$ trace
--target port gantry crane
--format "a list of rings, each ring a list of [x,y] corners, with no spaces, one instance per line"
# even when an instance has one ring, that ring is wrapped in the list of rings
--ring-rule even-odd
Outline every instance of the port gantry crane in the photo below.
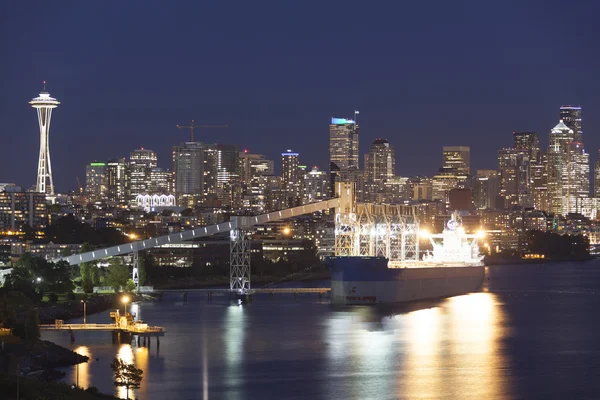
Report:
[[[228,126],[226,125],[196,125],[194,120],[191,120],[191,124],[186,126],[178,125],[175,126],[179,129],[189,129],[190,131],[190,142],[194,142],[194,129],[201,128],[210,128],[208,129],[217,128],[225,128]]]

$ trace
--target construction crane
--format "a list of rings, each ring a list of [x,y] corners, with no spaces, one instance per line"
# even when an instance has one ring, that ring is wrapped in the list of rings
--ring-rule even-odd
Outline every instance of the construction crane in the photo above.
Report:
[[[176,125],[178,129],[188,129],[190,130],[190,134],[191,142],[194,142],[194,129],[199,128],[225,128],[228,126],[226,125],[195,125],[195,121],[193,120],[192,119],[190,125],[186,126]]]
[[[83,189],[80,183],[80,181],[77,175],[76,178],[80,194],[83,193]]]

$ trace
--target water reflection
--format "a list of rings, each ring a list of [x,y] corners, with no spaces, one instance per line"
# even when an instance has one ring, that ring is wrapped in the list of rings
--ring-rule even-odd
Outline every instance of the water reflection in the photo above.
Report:
[[[480,399],[509,398],[502,374],[506,364],[505,355],[501,352],[500,339],[504,333],[503,328],[506,322],[501,307],[497,307],[495,294],[486,293],[476,293],[448,299],[437,309],[417,311],[404,316],[407,337],[406,361],[402,367],[404,373],[397,392],[401,398],[414,398],[419,397],[453,399]]]
[[[117,357],[127,363],[133,363],[134,361],[133,351],[131,345],[127,344],[121,344],[117,353]],[[117,389],[117,396],[120,398],[127,398],[127,389],[120,385]],[[133,390],[129,390],[129,399],[134,399],[136,398]]]
[[[226,359],[225,380],[225,385],[228,386],[228,393],[231,399],[243,398],[242,383],[243,385],[243,375],[244,351],[245,339],[246,321],[244,313],[244,307],[241,305],[230,305],[227,309],[224,321],[223,339],[225,342],[225,355]]]
[[[338,395],[340,386],[348,389],[345,398],[354,399],[395,397],[405,399],[419,398],[444,399],[488,399],[508,397],[502,374],[507,363],[499,342],[506,322],[502,309],[497,303],[496,296],[490,293],[478,293],[442,300],[436,303],[423,303],[420,307],[432,307],[415,310],[416,306],[384,310],[372,308],[357,308],[344,310],[334,313],[328,322],[326,331],[328,370],[332,371],[326,384],[327,391],[332,398]]]
[[[72,381],[76,383],[77,386],[86,389],[91,385],[90,381],[89,368],[89,362],[91,362],[91,358],[90,351],[88,347],[84,346],[80,346],[72,350],[76,353],[82,356],[86,356],[90,359],[87,363],[83,363],[77,364],[73,370],[73,374]]]

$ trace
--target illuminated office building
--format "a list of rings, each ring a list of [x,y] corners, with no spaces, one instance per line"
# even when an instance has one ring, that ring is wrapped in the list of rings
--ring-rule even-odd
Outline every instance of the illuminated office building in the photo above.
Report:
[[[329,126],[329,135],[330,139],[329,144],[330,162],[335,164],[340,170],[359,169],[359,127],[355,120],[340,118],[331,118],[331,122]]]

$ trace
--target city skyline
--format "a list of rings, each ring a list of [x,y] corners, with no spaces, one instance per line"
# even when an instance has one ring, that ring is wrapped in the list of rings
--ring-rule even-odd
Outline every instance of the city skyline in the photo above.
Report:
[[[396,147],[398,175],[430,175],[436,171],[441,145],[470,145],[473,168],[493,168],[497,149],[504,146],[509,132],[534,131],[539,133],[544,147],[547,143],[546,133],[556,124],[557,107],[573,103],[584,106],[586,146],[594,161],[600,138],[593,134],[600,128],[599,103],[595,95],[599,85],[593,74],[600,62],[590,30],[568,30],[569,21],[591,27],[596,4],[564,9],[559,3],[547,2],[541,7],[544,17],[531,25],[529,7],[498,5],[481,17],[482,5],[475,2],[456,7],[441,4],[439,16],[427,18],[427,7],[415,3],[406,8],[393,4],[389,10],[363,7],[355,27],[329,24],[328,15],[355,18],[352,6],[323,5],[316,13],[310,7],[282,4],[264,16],[251,9],[232,15],[218,5],[203,10],[217,16],[206,24],[182,23],[202,9],[199,5],[181,8],[174,5],[149,6],[141,11],[133,5],[98,10],[86,3],[75,6],[86,25],[68,18],[62,7],[43,6],[32,10],[14,8],[7,16],[6,30],[21,38],[16,56],[0,68],[7,80],[0,101],[1,137],[20,149],[28,149],[37,129],[29,108],[23,103],[38,91],[41,80],[48,80],[51,93],[63,103],[52,123],[53,170],[58,191],[76,188],[76,176],[83,179],[85,162],[125,156],[133,149],[144,147],[156,150],[159,160],[166,161],[173,145],[186,139],[187,132],[178,130],[176,125],[194,118],[200,124],[228,124],[228,129],[197,131],[198,139],[206,143],[224,142],[276,160],[280,152],[289,148],[300,153],[304,164],[327,168],[327,129],[324,123],[334,116],[351,118],[353,110],[360,110],[361,140],[359,152],[361,158],[376,137],[386,138]],[[21,166],[35,164],[35,150],[6,155],[0,162],[0,181],[15,181],[27,186],[34,183],[35,171]],[[396,11],[416,16],[402,25],[392,18]],[[355,61],[339,68],[339,55],[353,52]],[[131,18],[149,21],[135,31],[125,22]],[[115,27],[111,37],[96,35],[108,24]],[[260,26],[256,36],[240,40],[246,30]],[[9,34],[0,40],[1,49],[13,47]],[[314,26],[313,33],[299,34],[308,21]],[[32,64],[33,54],[50,62]],[[410,144],[412,152],[403,151],[404,143]],[[50,29],[56,34],[51,37],[43,33]]]

